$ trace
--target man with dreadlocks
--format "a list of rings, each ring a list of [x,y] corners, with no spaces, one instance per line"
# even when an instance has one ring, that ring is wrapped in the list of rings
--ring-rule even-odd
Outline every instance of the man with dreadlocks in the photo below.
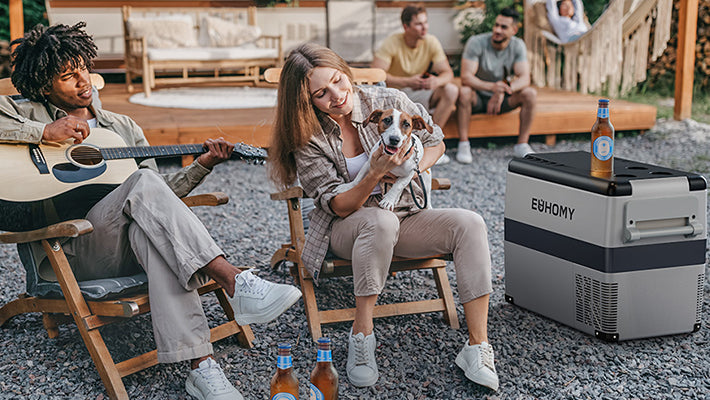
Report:
[[[209,327],[196,289],[211,277],[226,290],[238,324],[265,323],[273,320],[297,301],[301,294],[296,287],[266,281],[229,263],[204,226],[179,198],[186,195],[203,180],[215,165],[228,159],[234,147],[220,138],[203,143],[207,150],[190,165],[172,174],[159,175],[154,159],[141,161],[139,170],[90,208],[85,217],[94,225],[93,233],[68,240],[63,245],[78,281],[135,274],[142,268],[148,277],[152,321],[159,362],[166,363],[190,360],[192,369],[186,381],[186,392],[199,399],[243,399],[241,395],[228,380],[212,356]],[[12,54],[12,83],[27,101],[16,101],[7,95],[0,98],[0,142],[27,143],[56,142],[70,140],[79,143],[86,139],[92,126],[110,129],[122,137],[128,146],[148,145],[141,128],[128,117],[92,106],[92,90],[89,74],[97,49],[82,22],[73,26],[57,25],[47,28],[39,25],[11,43],[16,46]]]

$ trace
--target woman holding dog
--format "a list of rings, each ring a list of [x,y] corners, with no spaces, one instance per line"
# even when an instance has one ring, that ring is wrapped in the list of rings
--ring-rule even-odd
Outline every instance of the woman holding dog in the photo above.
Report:
[[[392,256],[419,257],[442,253],[453,253],[460,299],[463,305],[469,336],[456,361],[470,380],[495,390],[499,387],[495,369],[493,351],[487,339],[487,322],[489,295],[492,291],[491,266],[486,227],[482,217],[468,209],[418,209],[408,189],[404,191],[393,212],[377,207],[382,195],[382,183],[393,183],[395,179],[388,171],[415,156],[421,172],[429,169],[444,152],[443,134],[422,105],[412,103],[401,91],[380,87],[353,87],[351,71],[346,62],[330,49],[309,42],[293,50],[287,58],[280,76],[277,111],[270,153],[271,178],[277,185],[285,188],[299,181],[306,194],[314,199],[315,209],[310,215],[310,225],[301,259],[316,283],[321,265],[329,248],[338,257],[352,260],[356,313],[350,334],[346,373],[354,386],[373,386],[379,377],[375,356],[376,343],[373,321],[373,311],[378,296],[383,290]],[[419,115],[434,129],[416,131],[424,147],[423,154],[412,154],[407,144],[391,155],[382,150],[377,123],[366,123],[370,114],[377,110],[396,109],[413,116]],[[371,153],[369,171],[365,177],[351,189],[339,194],[335,191],[336,186],[352,181],[368,158]],[[418,204],[423,204],[423,192],[416,178],[413,185]]]

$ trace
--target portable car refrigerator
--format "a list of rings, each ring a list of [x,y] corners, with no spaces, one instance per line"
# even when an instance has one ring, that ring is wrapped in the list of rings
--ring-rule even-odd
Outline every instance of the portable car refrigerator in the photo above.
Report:
[[[615,341],[696,331],[700,328],[705,274],[706,228],[706,180],[699,175],[617,158],[614,163],[614,176],[608,179],[596,178],[589,175],[590,153],[580,152],[542,153],[512,159],[508,166],[505,201],[505,284],[507,301],[608,341]]]

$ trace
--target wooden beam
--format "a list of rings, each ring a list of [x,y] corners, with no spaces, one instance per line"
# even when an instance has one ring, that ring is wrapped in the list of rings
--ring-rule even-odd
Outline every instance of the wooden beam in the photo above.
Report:
[[[10,41],[22,37],[24,33],[24,29],[23,8],[22,0],[9,0],[9,11],[10,33]]]
[[[685,119],[691,117],[693,84],[694,78],[695,45],[697,29],[698,7],[698,0],[680,0],[678,30],[678,39],[675,82],[675,90],[674,119],[679,120]]]

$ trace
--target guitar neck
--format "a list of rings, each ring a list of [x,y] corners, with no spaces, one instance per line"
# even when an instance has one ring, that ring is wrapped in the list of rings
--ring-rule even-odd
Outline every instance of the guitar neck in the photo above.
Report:
[[[185,144],[181,145],[146,146],[126,147],[101,148],[100,151],[104,159],[109,160],[132,158],[159,158],[189,155],[195,155],[203,153],[206,151],[201,144]]]
[[[182,144],[180,145],[146,146],[124,147],[102,148],[99,150],[104,159],[111,160],[133,158],[162,158],[189,155],[199,155],[207,151],[202,144]],[[263,158],[261,154],[255,154],[254,151],[259,152],[264,150],[254,148],[240,143],[235,145],[231,158]]]

